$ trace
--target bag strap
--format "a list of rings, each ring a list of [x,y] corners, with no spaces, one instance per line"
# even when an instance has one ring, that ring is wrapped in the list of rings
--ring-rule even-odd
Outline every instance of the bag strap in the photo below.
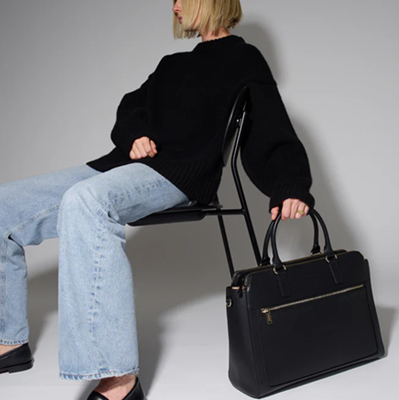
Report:
[[[261,262],[258,266],[265,266],[270,264],[270,258],[268,254],[268,248],[270,240],[273,227],[273,223],[270,223],[264,240],[263,248],[263,252]],[[321,252],[320,246],[319,243],[319,229],[317,219],[312,212],[308,214],[311,218],[313,223],[314,229],[314,238],[313,247],[311,250],[311,255],[313,255]]]
[[[279,284],[282,296],[285,297],[289,295],[289,289],[286,274],[286,268],[279,256],[276,244],[276,238],[277,228],[281,218],[281,211],[280,209],[276,219],[271,222],[271,232],[270,237],[272,246],[273,258],[272,265],[274,266],[273,270],[278,277]],[[314,208],[309,211],[308,215],[313,215],[321,225],[325,241],[324,249],[325,259],[328,264],[334,280],[335,284],[340,284],[344,282],[338,264],[338,259],[332,248],[330,239],[326,224],[319,213]]]

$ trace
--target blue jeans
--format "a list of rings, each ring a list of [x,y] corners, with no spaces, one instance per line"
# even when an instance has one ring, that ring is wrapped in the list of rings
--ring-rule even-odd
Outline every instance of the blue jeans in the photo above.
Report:
[[[1,241],[0,278],[0,344],[22,344],[28,342],[29,332],[27,310],[27,270],[23,246],[38,245],[45,239],[59,237],[58,314],[59,331],[58,352],[60,378],[75,380],[92,380],[128,374],[139,374],[139,362],[132,269],[125,251],[125,224],[139,219],[150,214],[173,207],[193,204],[185,194],[164,177],[147,165],[138,162],[115,168],[103,173],[85,165],[65,169],[19,180],[0,185],[0,237]]]

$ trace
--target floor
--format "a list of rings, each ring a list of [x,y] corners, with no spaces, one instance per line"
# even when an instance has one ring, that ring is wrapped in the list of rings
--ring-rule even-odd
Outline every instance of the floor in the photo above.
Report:
[[[228,400],[237,400],[250,398],[233,387],[228,379],[228,338],[224,289],[230,283],[223,253],[219,252],[213,255],[214,265],[202,265],[202,259],[183,252],[180,256],[171,256],[166,247],[149,258],[145,269],[136,269],[134,273],[140,361],[140,380],[149,400]],[[27,371],[11,374],[5,373],[0,375],[0,400],[37,400],[41,399],[76,400],[85,400],[98,382],[81,381],[77,382],[63,380],[58,377],[57,344],[58,327],[57,300],[57,268],[50,268],[29,276],[29,307],[30,341],[35,360],[34,367]],[[271,396],[277,399],[335,400],[372,399],[382,397],[386,400],[397,398],[396,381],[399,355],[397,313],[398,296],[397,285],[399,275],[385,275],[383,279],[374,272],[375,280],[373,287],[375,301],[388,356],[375,362]],[[147,241],[145,237],[128,250],[130,259],[134,258],[135,248],[145,251]],[[169,274],[170,262],[177,259],[173,274]],[[209,242],[202,246],[212,246]]]

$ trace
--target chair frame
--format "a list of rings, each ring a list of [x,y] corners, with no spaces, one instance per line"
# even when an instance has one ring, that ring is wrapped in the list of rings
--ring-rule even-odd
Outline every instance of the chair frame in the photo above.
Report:
[[[175,207],[152,214],[134,222],[128,223],[128,225],[132,226],[155,225],[164,223],[185,222],[202,220],[206,216],[217,216],[227,259],[229,270],[232,278],[235,272],[232,258],[224,222],[223,216],[238,215],[244,216],[256,262],[258,266],[261,264],[261,255],[248,207],[237,166],[237,161],[240,148],[243,137],[244,126],[249,110],[249,90],[247,86],[243,86],[237,95],[232,108],[225,132],[222,152],[223,160],[223,168],[227,165],[231,150],[231,146],[234,140],[231,157],[231,169],[241,208],[227,209],[222,209],[217,193],[214,201],[207,205],[199,203],[185,207]]]

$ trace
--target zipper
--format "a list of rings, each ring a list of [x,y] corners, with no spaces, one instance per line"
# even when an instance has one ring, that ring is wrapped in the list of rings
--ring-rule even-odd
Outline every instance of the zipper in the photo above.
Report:
[[[271,311],[273,311],[287,307],[312,301],[344,293],[361,288],[365,285],[363,284],[356,286],[337,291],[318,296],[313,297],[293,302],[273,307],[269,308],[261,308],[261,312],[265,314],[267,323],[268,325],[273,324],[273,320],[272,318]]]

